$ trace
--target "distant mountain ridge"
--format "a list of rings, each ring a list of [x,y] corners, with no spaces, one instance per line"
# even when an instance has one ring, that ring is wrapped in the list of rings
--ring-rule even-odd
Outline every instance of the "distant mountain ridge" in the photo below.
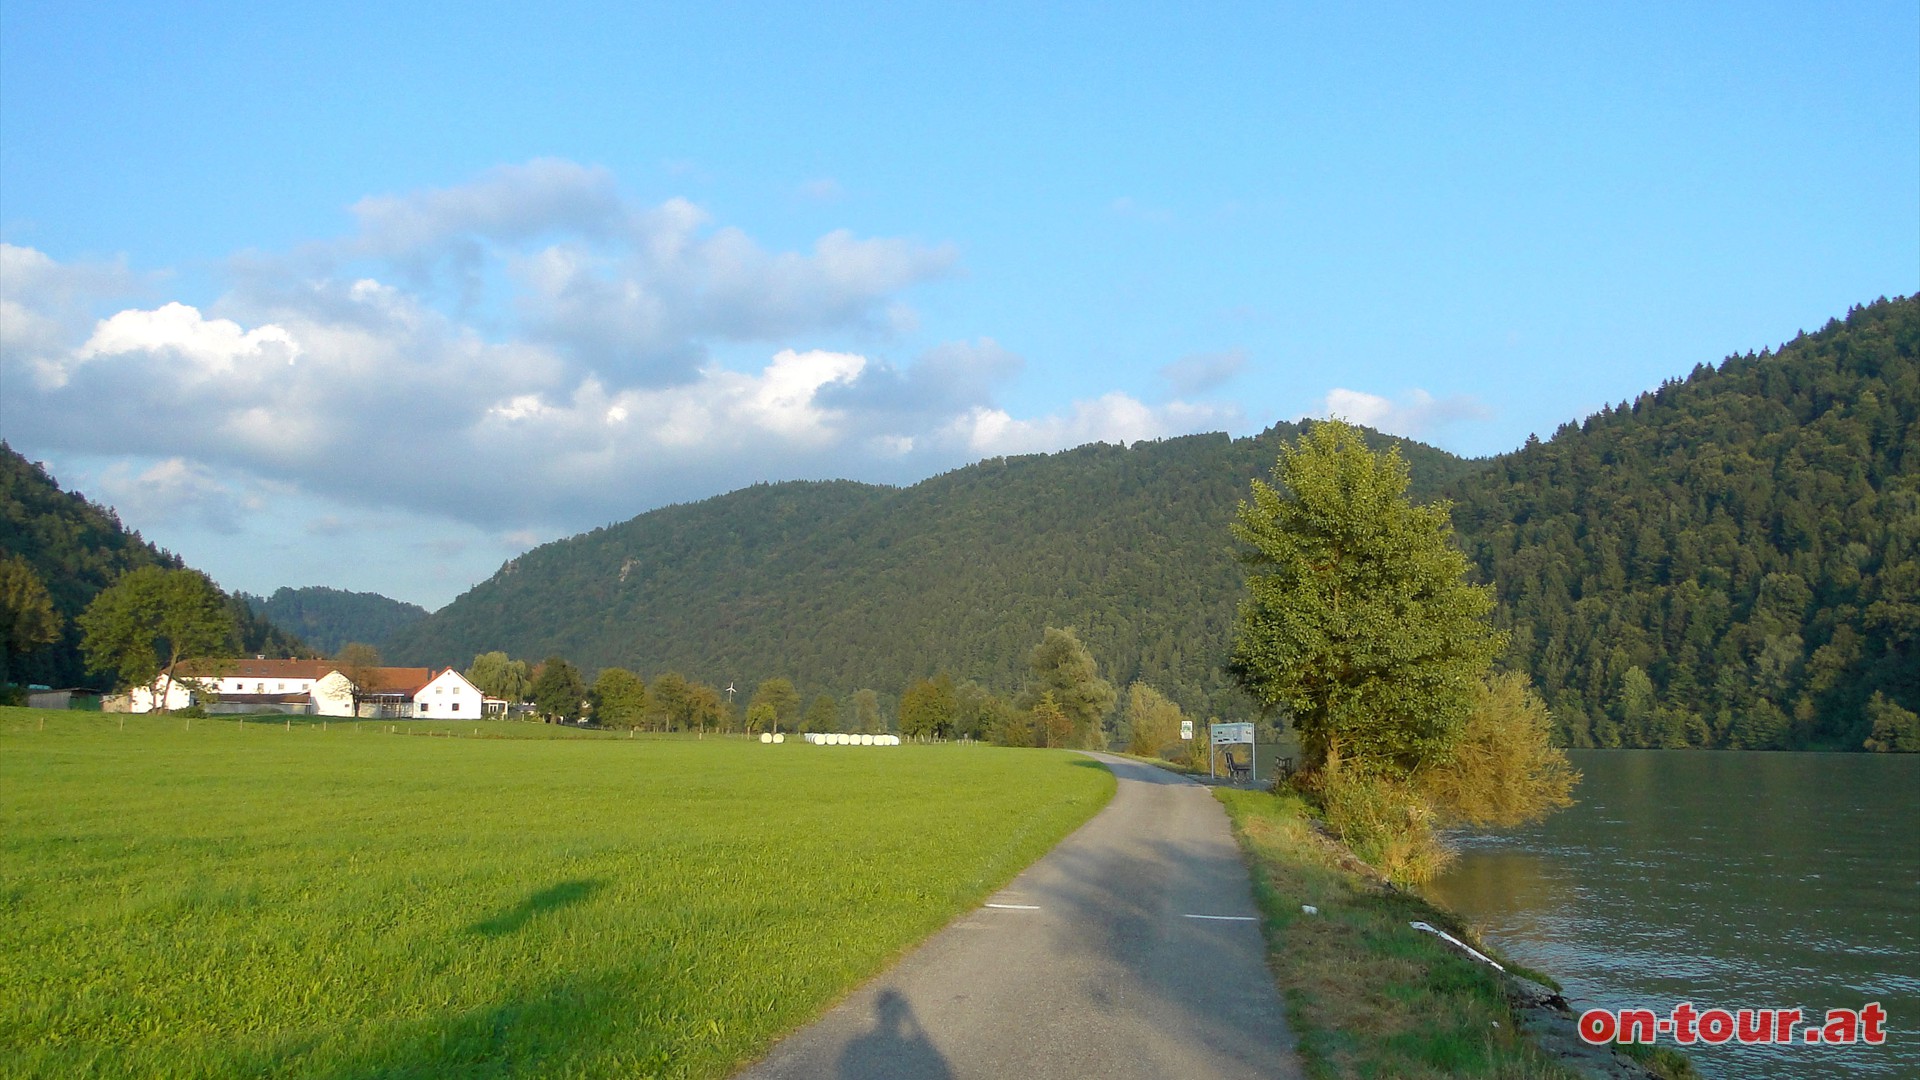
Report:
[[[1872,692],[1920,710],[1920,477],[1920,300],[1904,298],[1870,304],[1771,353],[1731,358],[1492,460],[1472,461],[1397,439],[1412,466],[1416,499],[1452,498],[1459,542],[1499,592],[1498,620],[1515,633],[1508,663],[1535,675],[1573,744],[1860,748],[1863,703]],[[463,664],[484,649],[535,659],[557,652],[590,669],[619,664],[647,675],[671,669],[719,684],[788,675],[808,694],[870,687],[887,694],[940,668],[1006,691],[1022,682],[1024,655],[1045,625],[1074,626],[1112,680],[1146,679],[1198,714],[1243,714],[1247,705],[1220,670],[1243,585],[1227,529],[1234,507],[1300,426],[1285,423],[1249,439],[1212,435],[984,461],[899,490],[847,482],[760,485],[690,505],[668,507],[527,552],[442,610],[397,634],[388,653],[407,662]]]
[[[943,668],[990,686],[1013,689],[1025,679],[1026,654],[1047,625],[1074,626],[1113,680],[1147,679],[1202,715],[1245,709],[1220,667],[1241,584],[1225,516],[1299,426],[1285,423],[1253,438],[1201,435],[1123,447],[1095,444],[1054,454],[990,459],[897,490],[845,481],[759,485],[693,504],[668,507],[527,552],[448,606],[393,639],[389,655],[415,663],[467,663],[479,650],[500,649],[534,660],[556,651],[590,670],[615,665],[650,674],[672,669],[720,686],[787,674],[809,695],[822,690],[843,697],[862,687],[894,695],[910,680]],[[1429,498],[1448,480],[1479,467],[1432,447],[1376,435],[1401,447],[1413,466],[1416,489]]]
[[[297,634],[314,648],[332,657],[348,642],[360,642],[382,647],[396,634],[427,616],[428,612],[420,606],[368,592],[354,592],[320,586],[298,588],[280,587],[269,597],[241,594],[251,608],[278,626]]]

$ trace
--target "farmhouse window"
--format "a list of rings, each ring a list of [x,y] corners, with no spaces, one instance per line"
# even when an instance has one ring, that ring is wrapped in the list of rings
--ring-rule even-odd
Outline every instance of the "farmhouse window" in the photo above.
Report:
[[[451,711],[456,712],[459,710],[460,706],[458,702],[456,702],[451,705]]]

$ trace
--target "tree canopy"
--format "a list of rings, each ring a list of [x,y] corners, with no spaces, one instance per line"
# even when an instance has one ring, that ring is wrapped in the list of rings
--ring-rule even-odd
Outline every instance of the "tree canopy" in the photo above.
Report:
[[[19,556],[0,557],[0,686],[13,682],[18,660],[58,641],[65,622],[55,610],[44,584],[28,562]]]
[[[1241,503],[1233,533],[1246,546],[1242,558],[1249,575],[1229,667],[1261,705],[1287,712],[1300,735],[1304,767],[1314,771],[1332,760],[1402,776],[1450,751],[1472,708],[1475,690],[1504,641],[1488,622],[1492,590],[1468,584],[1466,558],[1451,545],[1447,503],[1416,507],[1407,499],[1408,467],[1396,449],[1376,454],[1348,424],[1328,420],[1282,450],[1270,483],[1254,480],[1251,501]]]
[[[531,699],[536,710],[545,718],[564,722],[579,718],[586,695],[586,688],[577,669],[568,661],[558,656],[551,656],[542,662],[532,684]]]
[[[167,693],[182,662],[232,655],[237,631],[226,597],[199,571],[146,566],[127,572],[117,583],[98,594],[78,621],[84,634],[82,648],[91,671],[113,674],[123,687],[158,686],[161,694]]]
[[[532,674],[525,661],[511,659],[504,651],[491,651],[476,655],[465,674],[469,681],[486,696],[512,703],[517,703],[526,700],[532,689]]]
[[[1045,627],[1042,639],[1029,653],[1030,681],[1022,699],[1031,708],[1037,707],[1042,697],[1048,697],[1070,725],[1069,741],[1074,745],[1090,749],[1105,749],[1108,740],[1104,724],[1117,699],[1117,694],[1111,683],[1099,676],[1097,665],[1091,653],[1081,642],[1072,628]],[[1064,745],[1059,741],[1050,741],[1048,745]]]
[[[644,722],[646,707],[646,686],[641,677],[623,668],[611,667],[600,670],[589,692],[595,722],[604,726],[632,728],[640,726]]]

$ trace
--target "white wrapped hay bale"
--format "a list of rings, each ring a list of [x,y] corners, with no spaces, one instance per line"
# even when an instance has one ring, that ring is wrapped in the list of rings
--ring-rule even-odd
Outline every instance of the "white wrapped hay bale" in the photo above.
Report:
[[[764,744],[770,744],[772,741],[772,735],[764,732],[759,735],[759,741]]]

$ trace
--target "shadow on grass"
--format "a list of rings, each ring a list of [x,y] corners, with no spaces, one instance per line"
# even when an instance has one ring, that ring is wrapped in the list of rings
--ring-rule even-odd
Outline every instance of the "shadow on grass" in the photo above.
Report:
[[[499,937],[518,931],[537,915],[583,901],[604,884],[596,880],[576,880],[561,883],[535,893],[519,904],[493,917],[474,924],[469,930],[490,937]]]

